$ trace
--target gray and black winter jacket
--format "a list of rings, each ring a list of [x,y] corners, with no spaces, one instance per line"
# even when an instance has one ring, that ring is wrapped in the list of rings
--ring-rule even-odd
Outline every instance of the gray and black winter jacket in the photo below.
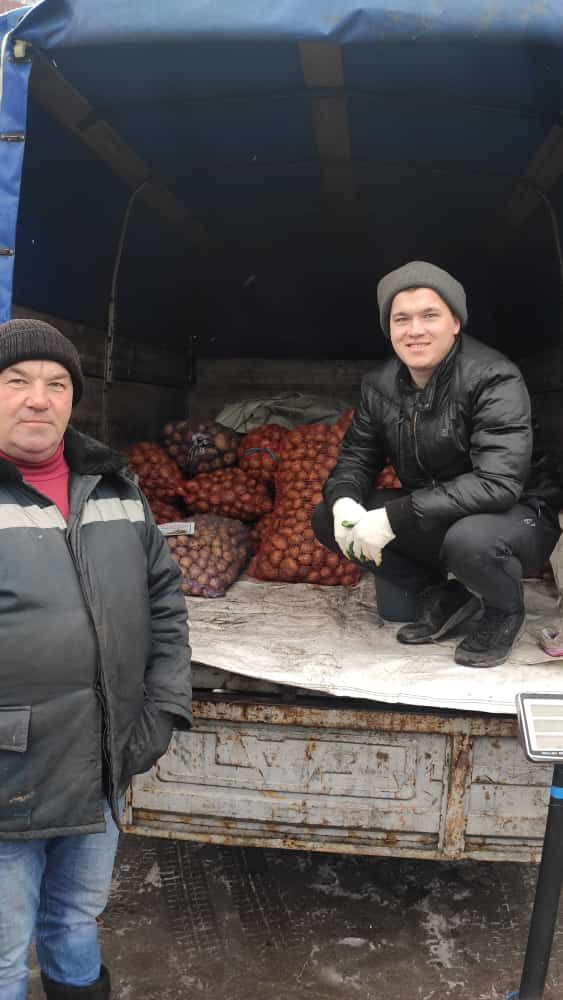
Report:
[[[191,723],[190,657],[185,602],[179,586],[179,572],[143,496],[125,472],[123,456],[69,427],[65,436],[65,456],[70,468],[70,511],[68,524],[51,500],[24,482],[14,464],[0,460],[0,838],[33,838],[103,831],[103,799],[107,796],[117,819],[117,798],[133,774],[147,770],[166,748],[173,724],[187,729]]]
[[[360,402],[342,445],[337,464],[325,485],[324,498],[330,509],[338,498],[346,496],[365,504],[378,473],[389,457],[408,495],[385,504],[392,529],[399,538],[402,532],[445,530],[456,521],[471,514],[501,512],[533,496],[534,502],[555,501],[538,476],[531,482],[532,428],[529,396],[520,370],[501,353],[466,334],[461,334],[424,389],[416,389],[405,366],[395,357],[381,364],[363,379]]]

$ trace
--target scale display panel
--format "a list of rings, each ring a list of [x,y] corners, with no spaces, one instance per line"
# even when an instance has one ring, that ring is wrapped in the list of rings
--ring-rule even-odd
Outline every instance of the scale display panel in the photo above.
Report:
[[[563,694],[526,694],[517,694],[516,700],[521,740],[524,751],[529,760],[543,763],[548,762],[563,763]]]

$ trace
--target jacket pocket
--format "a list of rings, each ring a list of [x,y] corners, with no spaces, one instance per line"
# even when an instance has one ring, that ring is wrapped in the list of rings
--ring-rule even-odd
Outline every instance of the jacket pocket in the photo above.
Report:
[[[0,707],[0,750],[22,753],[27,750],[31,715],[31,706],[17,707]]]
[[[470,430],[466,419],[462,409],[456,401],[450,401],[448,405],[443,411],[441,421],[439,435],[441,439],[449,439],[455,444],[456,449],[464,454],[468,451],[470,443]],[[442,445],[442,440],[440,440],[440,445]]]
[[[31,822],[31,812],[33,796],[30,784],[30,762],[27,756],[22,757],[28,749],[31,714],[31,706],[0,706],[0,836],[16,835],[29,829]]]
[[[148,771],[167,750],[172,733],[173,725],[173,720],[171,715],[160,710],[151,699],[146,698],[141,715],[134,727],[129,741],[125,749],[121,781],[120,785],[123,789],[133,775]]]

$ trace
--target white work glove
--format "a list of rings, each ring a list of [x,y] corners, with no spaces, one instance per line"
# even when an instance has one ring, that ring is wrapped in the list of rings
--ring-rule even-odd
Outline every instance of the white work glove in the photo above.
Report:
[[[352,532],[351,553],[361,561],[370,561],[379,566],[382,560],[381,554],[384,547],[396,537],[391,527],[385,508],[383,507],[365,513]]]
[[[348,550],[352,541],[352,531],[357,524],[366,513],[366,509],[360,504],[350,498],[344,497],[339,499],[334,503],[332,511],[334,519],[334,533],[336,541],[343,554],[348,558],[350,557]]]

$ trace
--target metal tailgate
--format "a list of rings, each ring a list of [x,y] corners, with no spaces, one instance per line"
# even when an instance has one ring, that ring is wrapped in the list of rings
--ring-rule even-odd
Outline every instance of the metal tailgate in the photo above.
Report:
[[[516,720],[505,716],[466,714],[436,710],[425,711],[338,700],[265,698],[203,694],[194,700],[194,728],[191,733],[175,732],[170,747],[152,771],[134,779],[124,826],[128,832],[214,843],[278,847],[332,852],[442,859],[538,861],[541,851],[552,769],[529,765],[516,739]]]

